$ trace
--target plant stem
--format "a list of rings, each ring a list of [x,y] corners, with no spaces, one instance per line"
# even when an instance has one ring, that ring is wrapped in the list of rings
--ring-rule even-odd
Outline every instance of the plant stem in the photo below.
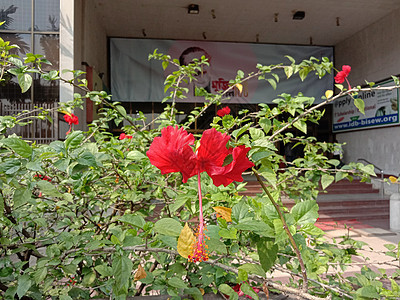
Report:
[[[274,206],[283,224],[284,229],[286,232],[289,238],[289,240],[295,252],[300,264],[303,279],[302,290],[306,292],[308,289],[308,282],[307,275],[304,263],[299,249],[289,229],[285,219],[281,210],[279,206],[275,201],[264,183],[261,178],[258,172],[254,167],[253,171],[258,181],[270,200]]]

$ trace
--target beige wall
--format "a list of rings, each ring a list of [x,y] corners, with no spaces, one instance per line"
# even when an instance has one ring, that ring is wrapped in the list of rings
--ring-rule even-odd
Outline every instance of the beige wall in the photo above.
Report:
[[[387,78],[391,76],[400,74],[400,10],[396,10],[386,17],[382,19],[335,46],[335,64],[339,70],[343,64],[351,65],[352,69],[349,80],[352,85],[361,85],[365,84],[364,80],[376,82]],[[345,153],[344,158],[346,162],[355,161],[359,158],[364,158],[384,169],[386,173],[399,174],[400,170],[400,125],[395,127],[376,129],[370,129],[338,134],[337,138],[339,142],[346,142],[347,144],[344,148]]]

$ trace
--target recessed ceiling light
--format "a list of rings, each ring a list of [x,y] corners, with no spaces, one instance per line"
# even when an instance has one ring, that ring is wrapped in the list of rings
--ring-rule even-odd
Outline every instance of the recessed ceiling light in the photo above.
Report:
[[[293,20],[303,20],[305,16],[305,12],[303,11],[296,11],[293,15]]]
[[[188,7],[188,13],[191,14],[199,14],[199,5],[195,4],[190,4]]]

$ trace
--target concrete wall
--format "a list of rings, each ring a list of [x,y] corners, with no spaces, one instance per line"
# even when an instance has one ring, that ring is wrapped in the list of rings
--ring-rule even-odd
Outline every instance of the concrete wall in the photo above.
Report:
[[[102,20],[97,16],[94,8],[96,4],[89,0],[87,1],[78,1],[79,7],[75,9],[76,17],[80,19],[77,34],[80,41],[76,48],[77,53],[76,53],[80,60],[76,61],[79,65],[78,68],[81,69],[85,67],[81,65],[81,62],[87,62],[98,73],[104,73],[104,82],[107,82],[107,70],[108,66],[107,55],[108,48],[107,41],[107,35],[103,23],[108,20]]]
[[[359,32],[353,36],[335,46],[335,64],[339,70],[343,64],[351,65],[352,69],[349,80],[352,85],[361,85],[365,84],[364,80],[376,82],[387,78],[391,76],[400,74],[400,10],[396,10],[386,17]],[[344,158],[345,162],[355,161],[359,158],[365,158],[379,167],[384,169],[385,173],[398,175],[400,171],[400,126],[393,126],[395,127],[361,130],[352,132],[336,134],[338,141],[348,143],[344,148]]]
[[[94,4],[90,1],[74,0],[61,0],[61,26],[60,41],[61,47],[60,63],[61,69],[79,70],[86,71],[86,66],[81,63],[84,62],[93,67],[96,73],[104,73],[104,82],[107,82],[107,48],[107,36],[104,28],[102,24],[103,20],[98,19],[93,8]],[[63,84],[60,88],[61,95],[60,96],[61,101],[69,101],[73,99],[73,93],[82,93],[81,90]],[[86,117],[86,103],[83,110],[75,110],[74,113],[79,117],[79,125],[73,127],[74,129],[87,130]],[[60,134],[60,138],[64,138],[69,127],[61,121]]]

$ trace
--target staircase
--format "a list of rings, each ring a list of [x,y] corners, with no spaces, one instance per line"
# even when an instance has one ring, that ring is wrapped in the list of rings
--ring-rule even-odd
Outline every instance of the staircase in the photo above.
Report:
[[[364,183],[356,179],[351,182],[347,180],[343,180],[332,184],[325,191],[321,191],[317,198],[317,202],[319,206],[319,218],[318,223],[332,223],[336,222],[341,224],[364,223],[368,224],[389,223],[389,196],[381,196],[378,189],[373,189],[372,184]],[[239,193],[242,195],[255,195],[262,192],[261,188],[257,181],[248,181],[248,184],[246,185],[247,191]],[[284,205],[290,208],[295,204],[291,199],[283,199]]]

